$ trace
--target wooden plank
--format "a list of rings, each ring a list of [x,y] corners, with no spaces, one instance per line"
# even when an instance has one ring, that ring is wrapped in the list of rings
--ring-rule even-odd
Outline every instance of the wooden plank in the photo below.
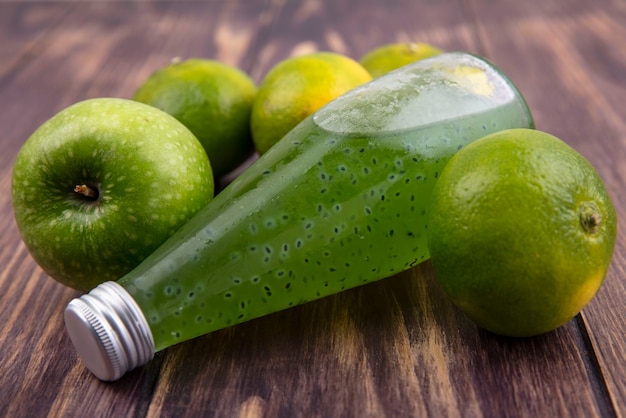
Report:
[[[13,161],[20,146],[39,124],[66,106],[83,99],[102,96],[129,97],[145,77],[175,56],[218,56],[223,61],[236,65],[260,27],[259,18],[267,5],[263,2],[191,2],[138,3],[128,2],[102,3],[55,3],[54,8],[62,18],[41,33],[45,40],[32,39],[40,49],[28,60],[23,60],[0,79],[0,124],[3,128],[3,151],[0,155],[0,204],[2,233],[0,237],[0,307],[0,375],[3,381],[0,396],[0,411],[8,416],[144,416],[152,395],[162,356],[158,356],[149,366],[129,374],[123,381],[111,386],[98,381],[79,362],[62,325],[62,312],[66,304],[79,293],[62,286],[48,278],[33,262],[22,243],[13,220],[10,196],[10,181]],[[25,22],[37,22],[41,13],[49,9],[38,3],[20,5],[20,17]],[[5,5],[0,2],[0,10],[7,10]],[[22,44],[17,54],[29,45]],[[37,393],[37,402],[33,402],[33,393]]]
[[[354,3],[347,1],[322,1],[308,0],[296,2],[282,0],[278,3],[283,5],[280,15],[276,17],[270,30],[251,67],[250,72],[256,80],[261,80],[270,67],[288,57],[315,51],[330,51],[345,54],[357,60],[372,49],[386,43],[403,42],[426,42],[448,50],[470,50],[477,52],[479,47],[475,41],[475,33],[466,18],[465,2],[453,1],[422,0],[418,2],[402,0],[386,0],[383,5],[379,1],[370,0]]]
[[[577,345],[577,328],[573,323],[545,336],[521,340],[500,338],[478,330],[453,308],[434,281],[431,265],[427,264],[395,277],[203,337],[172,348],[166,353],[163,374],[148,416],[283,416],[287,417],[334,416],[350,417],[445,416],[450,417],[473,416],[601,416],[587,387],[588,382]]]
[[[55,4],[43,4],[35,10],[19,2],[0,2],[0,46],[0,79],[3,83],[7,82],[6,77],[13,69],[18,68],[37,55],[46,44],[46,32],[55,27],[68,11],[66,7],[60,7]]]
[[[623,110],[626,93],[626,9],[612,2],[560,1],[548,1],[531,5],[521,2],[508,1],[496,3],[479,0],[473,2],[478,16],[481,38],[491,56],[503,65],[521,87],[535,116],[538,129],[552,133],[567,142],[589,159],[603,179],[616,207],[618,219],[626,217],[626,201],[623,191],[626,186],[626,115]],[[583,312],[584,324],[583,333],[588,333],[592,344],[589,348],[589,362],[601,364],[599,385],[606,385],[612,407],[622,414],[626,414],[626,349],[624,345],[626,309],[626,284],[624,271],[626,248],[624,230],[620,227],[612,266],[604,285],[594,300]]]

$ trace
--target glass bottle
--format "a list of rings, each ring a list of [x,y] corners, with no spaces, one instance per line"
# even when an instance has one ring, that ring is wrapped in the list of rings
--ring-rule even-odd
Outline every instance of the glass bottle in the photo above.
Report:
[[[425,233],[432,188],[446,163],[457,150],[474,140],[494,132],[510,128],[534,127],[531,115],[522,95],[506,76],[485,59],[466,53],[447,53],[409,65],[374,80],[343,95],[307,118],[230,184],[212,202],[135,269],[116,282],[106,282],[69,304],[65,313],[67,331],[87,367],[101,380],[116,380],[127,371],[148,362],[157,351],[204,334],[390,276],[420,263],[429,257]]]

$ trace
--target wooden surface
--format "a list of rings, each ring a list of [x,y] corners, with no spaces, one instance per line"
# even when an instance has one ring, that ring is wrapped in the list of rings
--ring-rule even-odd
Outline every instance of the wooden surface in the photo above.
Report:
[[[498,337],[479,330],[448,303],[435,281],[431,265],[427,262],[401,275],[193,340],[159,353],[152,362],[114,383],[100,383],[80,363],[63,328],[62,310],[79,293],[54,282],[37,267],[21,242],[13,218],[10,194],[11,169],[17,150],[38,125],[63,108],[82,99],[103,96],[129,97],[147,76],[175,56],[215,58],[244,69],[258,82],[272,65],[288,56],[316,50],[332,50],[357,58],[382,43],[413,40],[429,42],[447,50],[465,50],[487,56],[511,76],[526,97],[540,129],[561,137],[588,158],[597,168],[611,194],[620,220],[626,215],[626,4],[625,0],[303,0],[242,0],[178,1],[128,2],[0,1],[0,397],[0,416],[17,417],[127,416],[176,417],[626,417],[626,237],[620,228],[613,262],[604,287],[581,315],[554,332],[534,338],[516,340]]]

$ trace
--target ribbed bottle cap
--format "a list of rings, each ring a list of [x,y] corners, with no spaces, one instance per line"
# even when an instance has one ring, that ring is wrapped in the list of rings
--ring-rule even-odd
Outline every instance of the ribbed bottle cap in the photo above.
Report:
[[[118,379],[128,371],[145,364],[154,357],[154,341],[148,324],[138,305],[126,290],[115,282],[104,282],[88,293],[71,301],[66,308],[64,316],[67,331],[79,355],[86,366],[95,376],[104,381],[113,381]]]

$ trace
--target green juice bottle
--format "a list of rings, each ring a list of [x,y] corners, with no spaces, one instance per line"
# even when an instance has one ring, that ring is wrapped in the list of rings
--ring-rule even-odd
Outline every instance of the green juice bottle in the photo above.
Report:
[[[306,119],[229,185],[211,203],[134,270],[116,282],[106,282],[69,304],[64,315],[69,335],[88,368],[102,380],[116,380],[127,371],[148,362],[156,351],[207,333],[393,275],[429,258],[425,235],[431,191],[446,162],[459,149],[474,140],[499,130],[534,126],[526,102],[510,81],[487,61],[467,53],[448,53],[406,66],[343,95]]]

